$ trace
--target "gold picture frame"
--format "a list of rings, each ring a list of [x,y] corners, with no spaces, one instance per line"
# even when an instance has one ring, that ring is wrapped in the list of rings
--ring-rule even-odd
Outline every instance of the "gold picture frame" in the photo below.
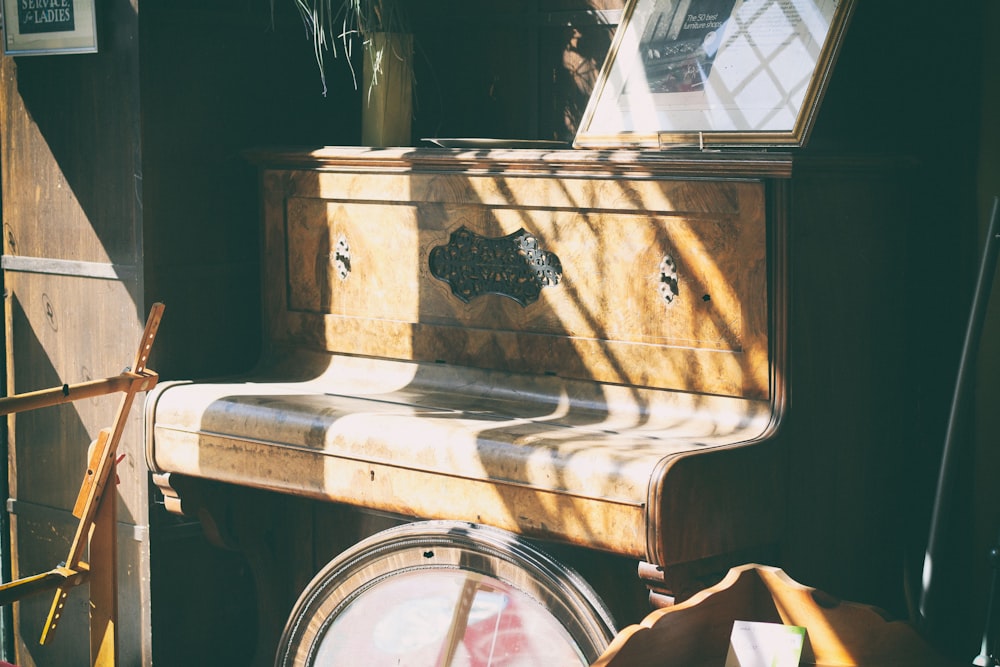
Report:
[[[3,50],[6,55],[42,55],[64,53],[92,53],[98,51],[96,23],[95,0],[2,0],[3,36]]]
[[[802,146],[806,142],[855,4],[855,0],[629,0],[573,142],[576,148],[667,148],[759,146]]]

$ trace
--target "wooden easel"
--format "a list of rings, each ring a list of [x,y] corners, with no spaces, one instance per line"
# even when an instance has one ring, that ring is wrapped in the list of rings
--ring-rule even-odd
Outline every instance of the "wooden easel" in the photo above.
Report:
[[[116,485],[107,483],[115,474],[117,448],[136,394],[153,389],[159,377],[146,366],[164,309],[164,304],[156,303],[152,306],[133,365],[117,376],[18,395],[0,399],[0,416],[117,392],[124,393],[112,425],[102,430],[91,446],[88,465],[73,512],[79,524],[65,562],[47,572],[19,579],[0,586],[0,604],[9,604],[35,594],[55,589],[55,597],[40,639],[41,645],[50,642],[60,621],[69,590],[85,581],[90,583],[90,627],[91,665],[105,667],[117,666],[117,554],[116,531],[117,502]],[[90,549],[88,561],[83,560],[86,547]]]

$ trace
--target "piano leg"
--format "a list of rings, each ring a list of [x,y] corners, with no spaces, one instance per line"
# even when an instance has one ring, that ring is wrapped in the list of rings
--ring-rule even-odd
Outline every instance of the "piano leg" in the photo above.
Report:
[[[647,587],[649,604],[654,608],[666,608],[686,600],[697,593],[720,582],[732,567],[751,563],[769,565],[778,563],[778,545],[764,545],[759,547],[738,552],[692,562],[680,563],[665,566],[640,560],[637,570],[640,581]]]

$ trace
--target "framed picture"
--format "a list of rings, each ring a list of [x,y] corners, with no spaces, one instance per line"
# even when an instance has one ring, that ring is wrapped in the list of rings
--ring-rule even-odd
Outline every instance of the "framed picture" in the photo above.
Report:
[[[37,55],[61,53],[90,53],[98,51],[94,0],[2,0],[3,36],[3,52],[8,55]]]
[[[573,142],[576,147],[601,148],[629,146],[659,148],[704,146],[803,145],[806,141],[853,8],[855,0],[629,0]]]

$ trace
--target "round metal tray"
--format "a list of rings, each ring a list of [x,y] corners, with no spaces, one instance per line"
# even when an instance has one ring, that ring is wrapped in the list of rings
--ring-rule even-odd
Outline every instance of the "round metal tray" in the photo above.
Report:
[[[505,531],[462,522],[432,521],[401,525],[362,541],[329,563],[308,585],[295,605],[280,642],[276,662],[281,667],[364,665],[372,667],[414,665],[485,667],[489,665],[527,664],[548,665],[591,664],[608,645],[615,633],[612,617],[594,591],[578,575],[531,544]]]

